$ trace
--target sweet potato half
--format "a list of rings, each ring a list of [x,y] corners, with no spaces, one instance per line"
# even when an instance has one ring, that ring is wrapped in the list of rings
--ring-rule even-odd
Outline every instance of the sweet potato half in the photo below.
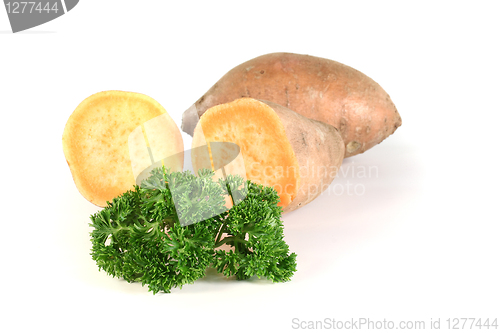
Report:
[[[169,159],[169,167],[175,171],[181,171],[183,167],[183,141],[178,127],[158,102],[148,96],[136,93],[119,91],[105,91],[93,95],[81,102],[68,119],[64,131],[62,140],[64,154],[71,171],[73,179],[80,193],[88,200],[98,206],[104,207],[108,201],[132,188],[136,183],[136,178],[139,173],[157,160],[170,156],[175,156]]]
[[[352,156],[363,152],[381,142],[395,131],[402,123],[401,118],[394,104],[387,93],[373,80],[359,71],[338,62],[313,56],[288,53],[272,53],[255,58],[239,65],[228,72],[215,84],[190,108],[183,114],[182,130],[191,135],[200,117],[210,108],[216,105],[230,102],[241,97],[249,97],[271,101],[288,108],[304,116],[330,124],[339,130],[345,145],[345,157]]]
[[[232,142],[238,145],[242,155],[247,179],[268,186],[273,186],[279,194],[284,213],[294,210],[309,203],[328,187],[336,175],[344,157],[344,145],[338,130],[332,126],[303,116],[285,107],[272,102],[247,98],[242,98],[231,102],[215,106],[205,111],[193,132],[193,148],[216,142]],[[205,162],[202,156],[194,155],[192,159],[194,167]]]

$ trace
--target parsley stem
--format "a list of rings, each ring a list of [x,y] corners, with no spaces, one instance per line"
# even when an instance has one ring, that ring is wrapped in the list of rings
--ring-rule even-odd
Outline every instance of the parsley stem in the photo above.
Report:
[[[225,221],[220,229],[216,238],[216,239],[215,243],[217,244],[221,239],[226,227],[227,222]]]
[[[247,243],[247,241],[236,236],[229,236],[217,242],[214,246],[214,248],[220,247],[222,245],[231,241],[235,243],[234,246],[236,249],[236,243],[245,244]]]

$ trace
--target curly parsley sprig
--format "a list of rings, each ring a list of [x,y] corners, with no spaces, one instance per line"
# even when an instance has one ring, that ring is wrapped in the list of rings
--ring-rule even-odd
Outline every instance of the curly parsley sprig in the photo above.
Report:
[[[205,276],[206,268],[211,265],[226,277],[234,276],[238,279],[246,279],[252,276],[265,277],[275,282],[288,281],[296,270],[296,253],[289,254],[289,249],[283,238],[282,209],[277,205],[279,197],[274,189],[243,181],[242,177],[230,175],[225,179],[213,180],[214,172],[206,170],[200,172],[198,177],[188,172],[171,172],[159,168],[152,171],[151,176],[133,189],[116,198],[101,211],[91,216],[91,226],[95,229],[91,232],[92,250],[91,255],[99,267],[112,276],[122,278],[129,282],[141,282],[153,292],[170,292],[172,288],[181,287]],[[235,204],[230,210],[225,207],[227,194]],[[231,247],[229,251],[219,249],[224,243]]]

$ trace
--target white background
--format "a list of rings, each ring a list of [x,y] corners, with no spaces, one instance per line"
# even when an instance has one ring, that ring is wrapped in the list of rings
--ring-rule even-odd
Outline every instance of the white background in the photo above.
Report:
[[[487,318],[500,317],[498,153],[500,68],[498,2],[356,2],[314,1],[186,2],[169,5],[167,1],[86,0],[58,20],[12,35],[5,10],[0,7],[0,79],[2,207],[1,214],[1,332],[139,331],[144,332],[169,332],[186,329],[244,332],[294,331],[292,320],[312,321],[353,319],[423,321],[430,332],[430,319],[441,319],[441,331],[445,331],[447,318],[462,317]],[[180,127],[182,113],[231,68],[258,55],[282,51],[308,54],[336,60],[362,71],[380,84],[392,96],[404,123],[392,136],[366,153],[344,160],[343,171],[331,185],[344,186],[344,194],[326,193],[308,206],[284,216],[286,240],[298,257],[298,270],[290,282],[277,284],[255,279],[245,281],[227,280],[215,274],[167,294],[154,295],[139,284],[129,284],[99,271],[90,256],[89,217],[99,209],[85,200],[76,189],[62,151],[61,139],[64,125],[75,107],[90,94],[105,90],[123,90],[143,93],[159,100]],[[371,166],[379,171],[369,177],[359,177],[351,171]],[[348,182],[363,190],[363,195],[347,194]],[[190,137],[184,134],[186,148],[190,147]]]

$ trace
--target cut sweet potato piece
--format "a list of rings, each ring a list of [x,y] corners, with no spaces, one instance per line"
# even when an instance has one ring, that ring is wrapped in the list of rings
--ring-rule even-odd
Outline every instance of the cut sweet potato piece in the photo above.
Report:
[[[175,154],[175,159],[169,158],[169,167],[174,171],[181,171],[183,167],[183,142],[179,129],[163,107],[155,100],[145,95],[131,92],[113,91],[106,91],[92,95],[79,104],[68,120],[63,133],[63,150],[77,188],[86,199],[98,206],[103,207],[115,197],[133,188],[138,173],[154,162]]]
[[[330,125],[304,117],[280,105],[267,101],[263,101],[250,98],[241,98],[232,102],[212,107],[203,114],[194,131],[193,147],[201,146],[205,142],[234,142],[240,147],[245,168],[246,178],[261,184],[274,187],[278,193],[285,213],[306,205],[319,195],[333,180],[344,157],[344,144],[336,128]],[[197,164],[206,163],[206,157],[193,156],[193,165],[196,169]]]

